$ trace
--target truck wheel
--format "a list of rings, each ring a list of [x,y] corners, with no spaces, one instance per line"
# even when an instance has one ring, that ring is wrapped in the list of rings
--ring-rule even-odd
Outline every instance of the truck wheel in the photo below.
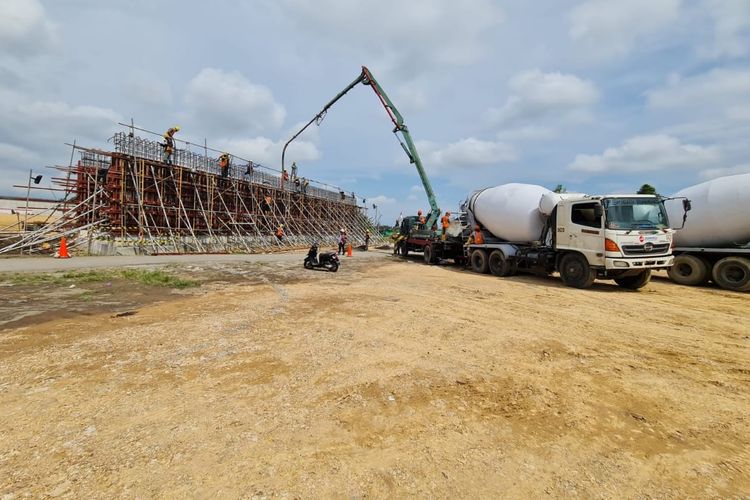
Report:
[[[688,254],[682,254],[675,256],[673,265],[668,271],[669,278],[674,282],[682,285],[693,286],[700,285],[707,282],[710,276],[710,266],[706,261],[699,257]]]
[[[746,291],[750,291],[750,260],[742,257],[725,257],[717,262],[714,266],[712,274],[714,282],[722,288],[729,290],[742,292]]]
[[[626,276],[613,279],[619,286],[624,288],[633,290],[637,290],[643,287],[650,281],[651,275],[651,270],[645,270],[636,275]]]
[[[562,279],[565,285],[576,288],[589,288],[595,280],[596,276],[596,271],[590,268],[587,260],[583,255],[576,253],[568,253],[562,258],[559,271]]]
[[[488,272],[488,260],[487,255],[485,251],[481,249],[475,249],[472,253],[470,258],[472,270],[477,273],[484,274]]]
[[[403,242],[400,248],[400,255],[405,258],[406,257],[408,256],[409,251],[406,244],[404,243]]]
[[[428,245],[424,247],[423,254],[425,264],[432,264],[435,262],[434,259],[434,253],[433,249],[431,245]]]
[[[499,250],[494,250],[489,256],[489,260],[488,264],[491,274],[500,277],[505,277],[511,275],[511,264],[505,256],[503,252]]]

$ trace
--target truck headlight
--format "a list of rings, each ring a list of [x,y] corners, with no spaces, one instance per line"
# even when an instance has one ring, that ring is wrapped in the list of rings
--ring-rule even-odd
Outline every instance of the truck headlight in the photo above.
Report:
[[[613,261],[614,267],[626,268],[629,267],[629,263],[625,261],[618,260],[614,260],[616,261]]]

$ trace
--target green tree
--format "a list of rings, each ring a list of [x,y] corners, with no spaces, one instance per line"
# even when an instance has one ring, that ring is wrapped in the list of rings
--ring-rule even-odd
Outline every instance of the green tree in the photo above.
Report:
[[[567,191],[565,187],[561,184],[558,184],[553,190],[553,192],[558,193],[566,193]]]
[[[643,184],[637,192],[637,194],[656,195],[657,193],[655,187],[649,184]]]

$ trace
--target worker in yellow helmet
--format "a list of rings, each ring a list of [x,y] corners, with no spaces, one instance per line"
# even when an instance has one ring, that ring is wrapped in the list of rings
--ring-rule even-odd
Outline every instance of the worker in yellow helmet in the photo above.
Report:
[[[163,158],[163,162],[171,166],[174,150],[174,134],[180,130],[180,126],[175,126],[169,128],[164,134],[165,143],[163,144],[164,152]]]

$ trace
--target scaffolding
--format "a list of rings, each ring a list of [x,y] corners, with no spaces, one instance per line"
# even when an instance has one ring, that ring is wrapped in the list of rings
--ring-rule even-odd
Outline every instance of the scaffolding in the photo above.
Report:
[[[131,126],[127,132],[118,132],[112,137],[113,151],[86,148],[73,143],[70,165],[52,167],[64,175],[52,178],[56,188],[46,188],[65,193],[59,204],[49,209],[62,215],[43,228],[0,243],[0,252],[38,251],[63,236],[73,239],[69,246],[84,253],[106,255],[132,254],[217,253],[254,253],[306,247],[313,243],[336,246],[341,228],[347,232],[349,242],[355,246],[364,244],[367,230],[372,233],[370,244],[377,245],[383,243],[354,194],[316,181],[277,171],[233,155],[228,171],[220,171],[218,159],[210,156],[211,150],[204,144],[199,152],[191,151],[189,142],[183,149],[175,149],[170,162],[165,162],[164,144],[135,134],[136,128]]]

